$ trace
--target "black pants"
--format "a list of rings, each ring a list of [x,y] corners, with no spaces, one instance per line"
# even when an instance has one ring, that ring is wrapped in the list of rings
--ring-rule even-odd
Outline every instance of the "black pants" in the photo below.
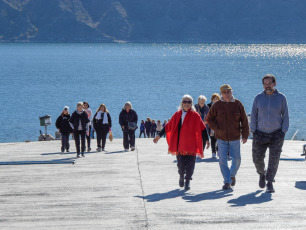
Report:
[[[89,126],[89,133],[88,137],[86,133],[87,145],[87,147],[90,148],[91,140],[90,133],[91,135],[91,126]]]
[[[150,138],[151,134],[151,131],[149,129],[148,131],[146,130],[147,137]]]
[[[75,130],[74,132],[75,146],[76,144],[77,153],[79,154],[81,152],[85,152],[85,140],[86,132],[83,130]],[[80,148],[80,136],[81,138],[81,151]]]
[[[129,149],[129,147],[135,147],[135,131],[131,130],[124,130],[123,133],[123,141],[124,149]]]
[[[156,131],[151,131],[151,137],[154,138],[156,134]]]
[[[202,135],[203,147],[203,151],[204,149],[205,151],[206,143],[207,140],[203,134],[202,132]]]
[[[188,156],[190,155],[185,156],[181,155],[177,155],[177,160],[178,174],[179,172],[180,176],[184,176],[186,173],[186,179],[192,180],[192,176],[194,172],[195,164],[196,157],[194,156]]]
[[[145,139],[146,137],[145,131],[140,130],[140,134],[139,137],[140,139],[142,134],[143,134]]]
[[[102,149],[106,148],[105,147],[106,142],[107,134],[109,131],[109,125],[107,124],[102,124],[102,126],[97,128],[96,133],[97,131],[97,147],[100,148],[101,148],[101,140],[102,142]]]
[[[265,175],[268,182],[273,182],[278,168],[281,153],[285,135],[281,130],[276,131],[272,133],[266,133],[256,130],[253,134],[252,154],[254,163],[258,174]],[[265,169],[265,164],[264,159],[267,148],[269,148],[269,159],[267,172]]]
[[[216,149],[217,151],[216,146],[217,138],[216,140],[215,136],[210,136],[211,140],[211,147],[212,153],[216,153]]]
[[[61,133],[61,138],[62,136],[61,140],[61,144],[62,144],[61,149],[63,152],[66,148],[66,150],[69,150],[70,145],[69,142],[69,138],[70,134],[68,133],[65,134]]]

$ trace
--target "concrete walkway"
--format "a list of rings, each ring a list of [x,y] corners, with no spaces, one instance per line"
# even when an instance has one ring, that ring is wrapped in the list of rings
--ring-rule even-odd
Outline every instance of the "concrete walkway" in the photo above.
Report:
[[[286,141],[284,147],[275,185],[276,194],[267,194],[258,187],[258,177],[251,159],[251,140],[246,144],[242,146],[242,164],[237,176],[237,183],[234,189],[230,191],[221,191],[223,181],[219,168],[218,162],[212,159],[210,150],[206,151],[204,159],[197,161],[194,178],[191,184],[191,190],[186,192],[178,187],[178,177],[175,157],[167,154],[167,144],[163,138],[157,145],[152,143],[152,139],[136,139],[136,152],[122,152],[122,139],[116,139],[111,143],[107,143],[107,153],[92,152],[87,154],[85,158],[77,159],[74,165],[75,153],[63,154],[59,153],[60,141],[44,142],[16,143],[0,143],[0,229],[187,229],[306,229],[306,163],[300,155],[302,151],[302,147],[306,142],[296,141]],[[71,151],[75,150],[73,141],[71,141]]]

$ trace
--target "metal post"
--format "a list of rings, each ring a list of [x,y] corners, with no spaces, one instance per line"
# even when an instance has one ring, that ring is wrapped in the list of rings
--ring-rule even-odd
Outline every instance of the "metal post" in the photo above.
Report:
[[[47,125],[45,125],[45,134],[47,137]]]

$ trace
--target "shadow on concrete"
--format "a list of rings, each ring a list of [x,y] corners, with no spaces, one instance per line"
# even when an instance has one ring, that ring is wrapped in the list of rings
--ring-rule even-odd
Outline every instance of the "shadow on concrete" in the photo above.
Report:
[[[184,196],[186,192],[185,190],[176,189],[165,193],[157,193],[145,196],[133,196],[135,197],[142,198],[146,200],[148,201],[146,202],[157,202],[162,200],[171,199]]]
[[[201,162],[208,163],[215,163],[220,161],[216,158],[205,158],[203,159],[198,159],[197,158],[196,163],[203,163]]]
[[[0,162],[0,166],[3,165],[27,165],[44,164],[74,164],[76,159],[77,158],[67,158],[63,159],[60,159],[44,161],[16,161]]]
[[[306,181],[297,181],[295,185],[295,187],[302,190],[306,190]]]
[[[200,194],[192,196],[191,195],[185,196],[184,195],[183,199],[188,201],[189,202],[198,202],[206,200],[211,200],[220,199],[226,197],[231,196],[234,194],[230,194],[233,190],[231,189],[229,190],[218,190],[210,192]]]
[[[256,190],[258,191],[249,194],[243,195],[235,199],[229,200],[228,203],[232,204],[231,207],[245,206],[251,204],[258,204],[267,202],[272,201],[272,197],[271,193],[265,193],[261,191],[263,190]],[[256,196],[260,193],[262,194],[260,196]]]
[[[45,156],[50,155],[76,155],[77,153],[75,150],[74,152],[70,152],[66,153],[66,152],[64,153],[60,152],[50,153],[46,153],[40,154]],[[85,152],[85,155],[95,153],[97,153],[97,151],[93,151],[89,152]]]
[[[280,158],[280,160],[285,161],[305,161],[305,159],[303,158]]]
[[[110,154],[121,153],[125,153],[125,150],[120,150],[120,151],[106,152],[104,153],[106,154]]]

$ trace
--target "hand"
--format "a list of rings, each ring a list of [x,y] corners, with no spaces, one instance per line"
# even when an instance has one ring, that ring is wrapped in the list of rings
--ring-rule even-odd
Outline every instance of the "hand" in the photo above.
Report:
[[[122,126],[122,129],[126,128],[124,127],[126,126]]]
[[[206,141],[206,147],[207,145],[206,149],[208,149],[210,147],[210,143],[207,139]]]
[[[153,142],[157,144],[158,142],[161,137],[160,136],[156,136],[153,140]]]
[[[58,129],[58,132],[60,132],[60,129]]]
[[[86,131],[86,135],[89,136],[89,131]]]
[[[241,143],[244,144],[247,142],[247,138],[242,138]]]

